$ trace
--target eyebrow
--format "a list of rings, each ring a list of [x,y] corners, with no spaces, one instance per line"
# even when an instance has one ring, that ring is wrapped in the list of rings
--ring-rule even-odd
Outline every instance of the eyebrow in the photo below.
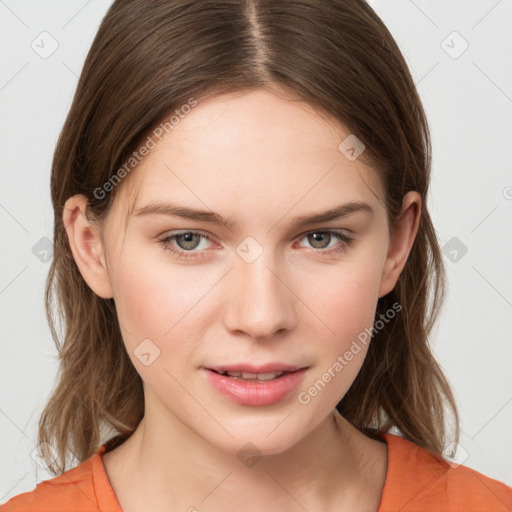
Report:
[[[219,225],[231,229],[237,224],[232,220],[226,219],[217,213],[212,211],[193,209],[182,205],[160,202],[156,202],[141,207],[135,210],[134,216],[157,215],[175,216],[187,219]],[[370,205],[362,201],[351,201],[322,212],[298,216],[294,217],[290,222],[291,226],[298,227],[341,219],[354,213],[361,212],[372,215],[374,212]]]

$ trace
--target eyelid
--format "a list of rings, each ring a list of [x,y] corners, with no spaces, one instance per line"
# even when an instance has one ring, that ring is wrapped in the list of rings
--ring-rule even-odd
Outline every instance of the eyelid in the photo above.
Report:
[[[303,232],[299,234],[294,236],[292,239],[296,239],[297,238],[302,237],[308,234],[320,232],[332,232],[340,234],[353,234],[356,232],[354,231],[346,228],[322,227],[322,228],[305,229]]]
[[[347,234],[353,235],[355,232],[352,230],[345,228],[329,228],[325,228],[315,229],[316,228],[305,230],[298,235],[294,235],[290,240],[291,241],[301,238],[307,235],[312,233],[323,232],[334,233],[342,235]],[[198,229],[181,229],[181,230],[166,232],[156,238],[160,239],[167,238],[184,234],[191,233],[200,235],[211,241],[214,241],[214,236],[208,233]]]
[[[329,256],[345,252],[351,247],[355,240],[352,236],[348,236],[345,231],[351,232],[350,230],[329,228],[323,229],[315,229],[303,232],[299,235],[295,236],[293,240],[299,241],[307,235],[315,233],[328,233],[337,236],[339,240],[338,244],[334,245],[333,247],[320,249],[310,248],[306,248],[307,252],[325,256]],[[193,229],[184,230],[168,233],[158,237],[158,241],[163,245],[165,249],[176,255],[177,259],[185,260],[190,258],[195,259],[202,258],[207,249],[199,250],[193,250],[187,251],[171,245],[171,240],[178,236],[191,233],[204,238],[212,242],[214,241],[212,236],[202,231]]]
[[[181,235],[190,234],[198,235],[206,239],[211,242],[214,242],[214,237],[207,233],[199,230],[193,229],[186,230],[182,230],[174,231],[169,233],[165,233],[157,238],[161,242],[166,239],[177,237]],[[199,253],[202,251],[184,251],[190,253],[195,252]]]

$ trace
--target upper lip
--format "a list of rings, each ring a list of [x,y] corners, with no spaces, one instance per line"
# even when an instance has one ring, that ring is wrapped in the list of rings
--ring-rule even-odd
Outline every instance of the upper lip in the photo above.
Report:
[[[257,374],[277,372],[293,372],[306,367],[275,362],[272,362],[261,365],[255,365],[247,363],[241,363],[228,365],[210,366],[206,367],[206,369],[213,370],[217,372],[224,372],[233,371]]]

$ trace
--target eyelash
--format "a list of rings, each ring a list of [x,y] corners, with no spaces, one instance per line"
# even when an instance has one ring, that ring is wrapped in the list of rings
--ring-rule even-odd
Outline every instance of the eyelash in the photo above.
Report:
[[[170,244],[173,239],[186,234],[193,234],[198,235],[210,241],[212,241],[211,237],[201,232],[191,230],[189,231],[184,231],[159,239],[159,242],[163,245],[164,249],[169,251],[180,259],[199,258],[197,257],[202,257],[196,254],[201,252],[194,250],[187,251],[181,250]],[[312,250],[324,255],[332,255],[344,252],[351,246],[354,240],[346,235],[342,232],[337,230],[315,230],[307,232],[300,236],[301,239],[310,234],[317,233],[323,233],[332,234],[336,236],[340,239],[341,243],[330,249],[324,249]]]

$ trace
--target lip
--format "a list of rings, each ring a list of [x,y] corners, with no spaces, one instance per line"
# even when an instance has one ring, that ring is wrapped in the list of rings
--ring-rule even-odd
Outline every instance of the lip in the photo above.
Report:
[[[226,366],[218,368],[229,368],[221,371],[245,371],[251,373],[269,373],[272,371],[285,371],[290,372],[280,377],[270,381],[264,381],[256,382],[239,380],[227,375],[220,375],[211,369],[203,367],[202,370],[208,382],[219,392],[231,400],[241,405],[258,406],[270,405],[279,402],[291,394],[298,386],[302,380],[308,368],[303,368],[292,370],[268,370],[277,366],[267,366],[256,367],[248,365],[238,365],[230,367]],[[253,371],[255,367],[259,371]],[[244,368],[251,368],[250,371]],[[264,371],[260,370],[264,367]]]
[[[243,363],[228,365],[206,367],[206,369],[213,370],[217,372],[237,371],[249,373],[267,373],[283,371],[288,372],[293,372],[301,369],[305,367],[299,366],[289,365],[277,362],[270,362],[259,366],[248,363]]]

